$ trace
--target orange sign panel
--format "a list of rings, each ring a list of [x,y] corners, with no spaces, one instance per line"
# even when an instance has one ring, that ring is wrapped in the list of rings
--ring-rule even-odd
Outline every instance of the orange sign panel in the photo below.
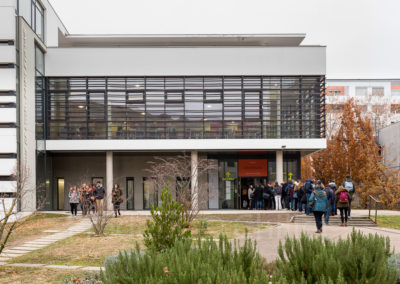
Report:
[[[264,177],[268,175],[267,167],[268,163],[267,164],[267,159],[239,159],[238,162],[238,176],[241,177]]]

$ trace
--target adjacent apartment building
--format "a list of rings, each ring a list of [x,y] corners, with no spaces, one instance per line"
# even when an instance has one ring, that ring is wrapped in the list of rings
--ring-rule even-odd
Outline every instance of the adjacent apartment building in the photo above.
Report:
[[[109,194],[114,183],[121,184],[124,194],[123,208],[134,210],[149,209],[152,204],[157,204],[159,197],[153,186],[148,182],[152,178],[146,170],[149,161],[160,155],[171,156],[187,153],[191,156],[192,164],[202,157],[211,160],[219,167],[198,178],[192,184],[203,181],[208,182],[208,198],[204,209],[242,208],[241,188],[251,183],[281,181],[300,177],[300,157],[326,147],[325,130],[325,89],[326,51],[324,46],[301,46],[305,34],[175,35],[74,35],[69,33],[47,0],[3,0],[0,4],[0,191],[3,198],[9,199],[15,196],[15,179],[12,175],[15,167],[28,169],[27,187],[35,189],[23,196],[18,210],[29,211],[41,204],[41,210],[62,210],[68,207],[68,189],[74,185],[101,181]]]

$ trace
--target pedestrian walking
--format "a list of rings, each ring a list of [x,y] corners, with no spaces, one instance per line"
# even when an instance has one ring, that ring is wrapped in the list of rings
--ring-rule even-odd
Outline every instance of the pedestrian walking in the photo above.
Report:
[[[274,195],[275,201],[275,210],[281,210],[282,208],[282,200],[281,202],[282,196],[282,188],[278,183],[276,180],[274,187],[275,197]]]
[[[327,187],[326,185],[325,191],[328,199],[328,205],[325,213],[324,214],[325,224],[328,225],[329,225],[329,220],[332,210],[333,205],[334,207],[335,201],[335,197],[334,190],[330,187],[329,183]]]
[[[338,190],[335,193],[336,206],[340,211],[341,222],[341,226],[347,226],[348,216],[348,212],[351,202],[351,196],[348,189],[343,187],[344,186],[340,186]]]
[[[313,191],[313,181],[311,179],[307,179],[304,186],[305,187],[306,201],[306,215],[310,215],[311,213],[311,208],[310,208],[308,200],[309,200],[311,195]]]
[[[263,190],[261,186],[262,185],[258,185],[255,190],[254,194],[256,202],[256,209],[263,209],[263,200],[264,202],[263,195]]]
[[[254,193],[255,189],[254,189],[253,185],[250,185],[248,191],[249,207],[248,207],[250,210],[254,208],[254,202],[255,198],[254,197]]]
[[[115,215],[116,218],[119,214],[119,216],[121,215],[120,210],[120,204],[123,202],[122,197],[122,191],[119,186],[118,184],[114,184],[114,186],[112,190],[112,202]]]
[[[343,187],[347,189],[350,196],[349,200],[348,215],[349,220],[351,216],[351,201],[355,192],[355,186],[353,181],[352,180],[350,175],[348,175],[347,177],[346,175],[346,180],[343,184]]]
[[[80,196],[78,191],[76,187],[77,186],[74,186],[70,188],[69,197],[69,201],[71,209],[71,212],[72,216],[77,216],[77,208],[80,201]]]
[[[328,200],[326,194],[326,193],[323,189],[322,182],[318,181],[316,186],[309,199],[309,205],[313,212],[315,219],[317,229],[316,233],[322,233],[322,215],[326,212]]]
[[[105,190],[101,183],[102,182],[97,182],[96,186],[94,190],[94,195],[96,202],[97,213],[101,216],[102,216],[103,212],[104,204]]]

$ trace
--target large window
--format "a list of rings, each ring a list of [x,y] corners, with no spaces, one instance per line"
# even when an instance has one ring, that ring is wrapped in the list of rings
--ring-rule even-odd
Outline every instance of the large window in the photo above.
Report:
[[[47,102],[51,102],[46,112],[49,125],[48,139],[192,139],[239,138],[253,139],[262,138],[317,138],[324,137],[325,102],[324,89],[324,76],[289,76],[285,77],[249,76],[203,77],[129,77],[52,78],[48,78]]]
[[[41,3],[37,0],[19,0],[17,3],[18,14],[23,17],[42,41],[44,41],[44,12],[45,10]]]

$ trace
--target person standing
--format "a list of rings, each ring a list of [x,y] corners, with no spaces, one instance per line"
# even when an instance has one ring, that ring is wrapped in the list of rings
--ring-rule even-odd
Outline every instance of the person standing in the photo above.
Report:
[[[276,180],[274,187],[275,197],[275,202],[276,206],[275,209],[278,210],[282,209],[282,205],[281,201],[282,195],[282,188],[278,183]]]
[[[253,185],[250,185],[248,191],[249,207],[248,207],[250,210],[254,208],[254,193],[255,189],[254,189]]]
[[[303,210],[303,200],[305,195],[304,190],[304,185],[303,185],[301,180],[298,180],[298,182],[299,186],[298,184],[299,189],[297,193],[298,197],[298,208],[299,212],[302,212]]]
[[[122,202],[122,191],[119,186],[118,184],[114,184],[114,186],[112,190],[112,199],[113,207],[115,215],[115,219],[119,214],[119,216],[121,215],[120,210],[120,205]]]
[[[343,184],[343,187],[347,189],[350,196],[349,200],[348,213],[348,217],[350,220],[351,214],[351,201],[355,192],[355,186],[353,181],[352,180],[350,175],[348,175],[347,177],[346,175],[346,180]]]
[[[326,212],[324,214],[325,224],[328,225],[329,225],[329,220],[332,210],[333,205],[334,207],[335,201],[335,196],[334,191],[328,183],[328,186],[326,186],[325,190],[328,200],[328,204]]]
[[[338,188],[337,189],[337,185],[336,185],[334,180],[332,180],[334,179],[330,180],[329,185],[328,183],[329,187],[333,190],[334,196],[336,192]],[[333,202],[333,204],[331,214],[332,216],[337,215],[337,213],[336,202]]]
[[[311,211],[308,200],[309,200],[311,195],[313,191],[313,183],[311,179],[307,179],[304,186],[305,189],[306,199],[307,200],[306,205],[305,212],[306,210],[306,215],[310,215]]]
[[[348,216],[348,210],[351,203],[351,198],[350,194],[348,190],[342,186],[340,186],[338,190],[335,193],[336,206],[340,211],[341,222],[341,226],[347,226]]]
[[[80,196],[78,191],[77,190],[76,186],[70,188],[69,197],[69,201],[71,209],[71,212],[72,216],[77,216],[77,208],[80,200]]]
[[[84,216],[86,215],[85,204],[85,200],[84,196],[85,192],[85,186],[87,185],[83,184],[79,189],[79,197],[80,195],[79,200],[81,202],[79,202],[83,217]]]
[[[96,202],[97,210],[97,212],[101,217],[103,213],[104,204],[105,190],[100,181],[98,181],[94,190],[94,195]]]
[[[317,229],[316,233],[322,233],[322,215],[326,212],[328,200],[326,194],[326,193],[323,189],[322,182],[318,180],[317,184],[308,201],[313,204],[312,208],[314,215]]]
[[[263,190],[261,186],[262,185],[258,185],[255,190],[254,194],[256,203],[256,209],[263,209]]]

